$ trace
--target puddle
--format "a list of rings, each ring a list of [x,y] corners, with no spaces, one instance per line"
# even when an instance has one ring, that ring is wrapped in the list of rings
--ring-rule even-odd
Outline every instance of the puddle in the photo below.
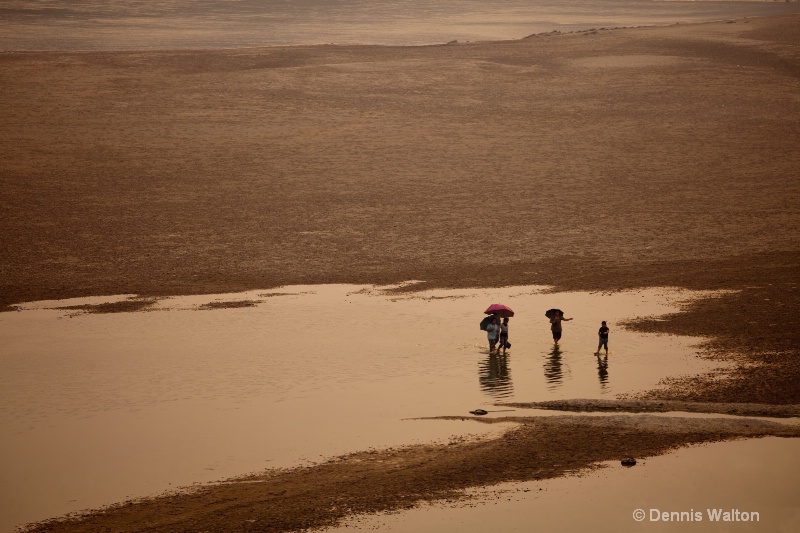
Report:
[[[22,523],[190,485],[375,447],[442,440],[461,434],[483,435],[503,429],[465,422],[409,420],[444,415],[466,415],[474,408],[492,409],[493,401],[540,401],[569,398],[612,398],[615,394],[651,388],[663,377],[705,372],[713,367],[693,354],[696,339],[638,334],[617,327],[621,319],[676,311],[676,302],[698,295],[687,291],[655,290],[605,294],[571,293],[545,294],[537,287],[427,292],[410,295],[387,295],[376,287],[331,285],[286,287],[238,294],[178,297],[131,305],[144,310],[136,313],[87,313],[93,309],[128,309],[128,296],[28,303],[20,304],[21,312],[0,313],[0,531]],[[489,355],[485,334],[477,328],[484,309],[496,301],[514,308],[510,331],[512,349],[504,356]],[[557,306],[575,320],[564,324],[564,338],[555,351],[544,310]],[[611,327],[609,358],[595,358],[596,333],[602,319]]]
[[[447,506],[428,505],[398,513],[353,517],[337,528],[325,529],[326,533],[359,530],[376,530],[403,533],[437,532],[480,533],[488,531],[518,532],[543,531],[591,531],[595,532],[688,531],[716,532],[741,531],[800,531],[800,506],[797,501],[799,485],[796,474],[800,468],[800,440],[769,437],[695,446],[678,450],[668,455],[639,460],[636,466],[627,469],[616,462],[605,463],[605,468],[580,475],[537,482],[511,483],[470,491],[476,497],[474,501]],[[636,510],[641,510],[642,522],[634,519]]]

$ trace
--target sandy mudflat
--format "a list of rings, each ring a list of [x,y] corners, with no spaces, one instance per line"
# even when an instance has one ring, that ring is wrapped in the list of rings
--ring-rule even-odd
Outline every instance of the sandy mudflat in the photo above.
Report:
[[[702,301],[665,320],[644,320],[629,325],[643,330],[709,336],[708,353],[744,364],[732,379],[699,378],[678,382],[659,398],[680,401],[800,404],[798,296],[800,195],[800,16],[702,24],[541,35],[520,41],[416,47],[333,46],[179,52],[0,53],[1,174],[0,305],[81,295],[217,293],[290,284],[342,282],[385,283],[421,278],[431,287],[551,284],[563,289],[610,290],[650,286],[738,290]],[[122,506],[82,524],[49,524],[38,530],[260,530],[301,528],[329,524],[350,512],[398,508],[476,484],[551,476],[604,459],[660,453],[682,444],[751,435],[797,435],[792,427],[726,421],[693,425],[612,417],[591,420],[607,429],[602,447],[595,439],[597,428],[577,417],[527,421],[502,440],[514,454],[492,454],[493,442],[461,443],[462,450],[426,448],[352,457],[333,463],[206,489],[193,494]],[[570,458],[527,454],[558,438],[570,444]]]

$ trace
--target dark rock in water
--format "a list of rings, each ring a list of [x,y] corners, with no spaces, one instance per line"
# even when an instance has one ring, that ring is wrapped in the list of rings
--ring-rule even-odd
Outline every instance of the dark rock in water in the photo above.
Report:
[[[624,466],[630,467],[636,465],[637,461],[633,458],[624,458],[620,463]]]
[[[488,413],[489,412],[482,409],[477,409],[469,412],[472,414],[477,415],[484,415]]]

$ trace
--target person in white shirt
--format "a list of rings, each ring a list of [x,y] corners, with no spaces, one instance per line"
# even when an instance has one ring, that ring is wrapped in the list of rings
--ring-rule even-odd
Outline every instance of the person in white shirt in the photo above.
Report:
[[[500,327],[497,321],[497,318],[492,318],[490,323],[486,328],[489,345],[489,349],[490,353],[493,353],[497,344],[500,331]]]

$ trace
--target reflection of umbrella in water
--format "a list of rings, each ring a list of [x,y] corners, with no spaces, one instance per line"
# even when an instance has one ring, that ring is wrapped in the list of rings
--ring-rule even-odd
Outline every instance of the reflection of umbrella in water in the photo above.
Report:
[[[562,310],[554,308],[555,309],[550,309],[546,311],[545,316],[550,319],[552,319],[555,315],[557,313],[563,316],[564,314]]]
[[[502,318],[513,317],[515,313],[508,306],[501,304],[491,304],[484,312],[485,314],[498,316]]]

